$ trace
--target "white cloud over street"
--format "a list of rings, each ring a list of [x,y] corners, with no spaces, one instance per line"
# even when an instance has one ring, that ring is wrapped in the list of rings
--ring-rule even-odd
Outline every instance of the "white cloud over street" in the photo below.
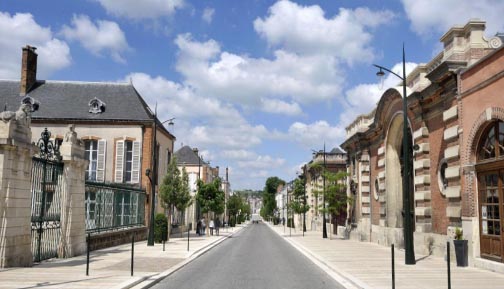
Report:
[[[21,63],[21,48],[28,44],[37,48],[39,67],[37,75],[43,79],[49,76],[54,72],[69,66],[72,60],[69,47],[66,42],[56,38],[50,27],[43,27],[36,22],[32,14],[26,13],[17,13],[12,15],[8,13],[0,12],[0,78],[7,79],[19,79]]]
[[[105,50],[116,62],[125,63],[125,60],[121,54],[126,51],[130,50],[124,33],[116,22],[101,20],[97,20],[95,25],[87,15],[74,15],[71,21],[71,26],[64,25],[60,33],[69,41],[78,41],[82,46],[95,55],[101,56]]]

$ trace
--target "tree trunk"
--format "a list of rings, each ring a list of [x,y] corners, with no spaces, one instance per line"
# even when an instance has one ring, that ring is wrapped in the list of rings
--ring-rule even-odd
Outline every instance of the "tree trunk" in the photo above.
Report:
[[[210,225],[209,212],[207,212],[207,217],[206,232],[206,236],[210,236],[209,231],[210,231],[209,226]]]
[[[167,241],[169,241],[171,229],[171,217],[172,211],[170,207],[168,210],[168,221],[167,236]]]

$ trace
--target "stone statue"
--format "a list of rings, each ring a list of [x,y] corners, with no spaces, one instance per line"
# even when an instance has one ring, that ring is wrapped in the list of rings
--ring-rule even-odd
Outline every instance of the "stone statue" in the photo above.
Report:
[[[75,132],[75,126],[74,124],[70,124],[69,126],[68,124],[68,130],[65,134],[64,138],[64,142],[69,142],[73,144],[80,144],[80,140],[77,137],[77,132]]]
[[[15,112],[10,111],[6,111],[0,112],[0,119],[4,122],[6,123],[14,119],[18,122],[22,123],[26,123],[29,117],[30,119],[31,115],[31,114],[34,110],[32,105],[28,103],[22,103],[18,110]]]

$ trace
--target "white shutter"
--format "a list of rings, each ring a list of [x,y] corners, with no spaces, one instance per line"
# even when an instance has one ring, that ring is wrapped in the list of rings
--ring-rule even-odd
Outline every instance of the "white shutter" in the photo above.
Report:
[[[106,154],[106,140],[104,139],[100,139],[99,141],[98,139],[97,158],[97,164],[96,181],[99,182],[104,182],[105,178],[105,174]]]
[[[116,142],[116,149],[115,170],[115,182],[119,183],[123,182],[124,164],[124,141],[121,140]]]
[[[132,163],[131,182],[134,183],[139,183],[140,181],[140,171],[141,163],[140,165],[141,146],[141,142],[139,141],[135,141],[133,142],[132,151]]]

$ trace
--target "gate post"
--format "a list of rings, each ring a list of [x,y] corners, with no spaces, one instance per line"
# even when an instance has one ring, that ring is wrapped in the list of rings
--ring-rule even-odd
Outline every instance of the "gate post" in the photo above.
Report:
[[[81,140],[77,138],[77,134],[74,129],[74,125],[69,125],[62,144],[60,148],[60,152],[64,164],[63,173],[63,177],[61,223],[61,239],[58,248],[58,256],[65,258],[84,254],[86,250],[85,202],[85,171],[88,161],[84,160],[84,148]]]
[[[0,113],[0,268],[33,266],[31,247],[31,179],[32,157],[35,151],[31,141],[30,117],[32,108],[29,104],[22,104],[17,112],[4,111]]]

